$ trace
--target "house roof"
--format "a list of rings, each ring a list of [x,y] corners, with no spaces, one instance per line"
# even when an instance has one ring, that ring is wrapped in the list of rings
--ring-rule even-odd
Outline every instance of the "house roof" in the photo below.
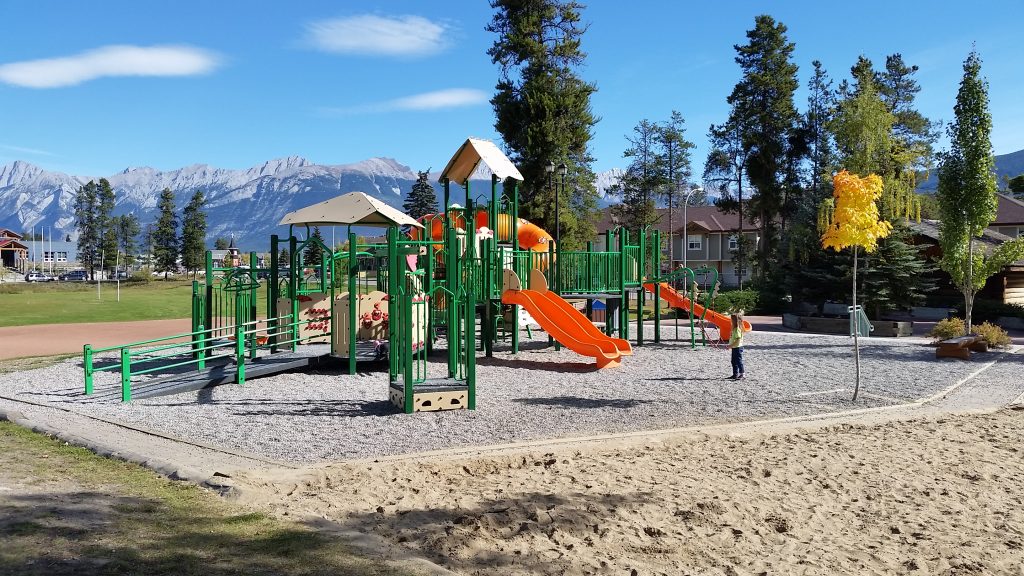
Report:
[[[920,222],[911,221],[907,223],[908,227],[919,236],[923,236],[938,243],[939,241],[939,220],[923,220]],[[976,239],[981,248],[987,253],[991,253],[996,247],[1013,238],[990,229],[985,229],[981,237]],[[1010,265],[1014,268],[1024,266],[1024,260],[1020,260]]]
[[[28,248],[26,245],[15,238],[6,238],[0,237],[0,249],[4,249],[27,250]]]
[[[0,228],[0,238],[9,238],[22,239],[23,237],[22,235],[15,232],[9,229],[4,228]]]
[[[996,217],[991,225],[1019,225],[1024,224],[1024,202],[1007,195],[997,193],[997,210]]]
[[[739,215],[735,213],[726,213],[713,205],[706,206],[689,206],[686,211],[686,218],[688,222],[687,231],[700,231],[712,233],[721,233],[734,231],[739,228]],[[615,228],[622,223],[614,215],[612,208],[607,208],[602,211],[597,227],[599,233]],[[667,208],[656,209],[659,218],[653,227],[666,234],[670,231]],[[683,232],[683,208],[673,209],[672,234],[679,234]],[[743,231],[754,231],[758,230],[758,224],[747,221],[743,225]]]

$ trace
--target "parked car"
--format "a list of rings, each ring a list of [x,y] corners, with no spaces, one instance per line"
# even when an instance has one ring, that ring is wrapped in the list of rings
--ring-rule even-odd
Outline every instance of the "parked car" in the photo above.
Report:
[[[25,282],[48,282],[55,281],[53,277],[47,274],[40,272],[28,272],[25,277]]]
[[[108,273],[108,280],[125,280],[130,278],[130,274],[126,271],[112,271]]]
[[[60,274],[58,278],[60,281],[71,282],[76,282],[74,281],[83,282],[88,281],[88,273],[84,270],[74,270]]]

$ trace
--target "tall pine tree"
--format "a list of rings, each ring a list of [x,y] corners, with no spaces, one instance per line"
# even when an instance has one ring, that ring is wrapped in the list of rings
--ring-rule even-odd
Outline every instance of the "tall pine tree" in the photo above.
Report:
[[[207,223],[204,208],[206,200],[204,192],[200,190],[196,190],[184,210],[183,215],[181,241],[181,255],[182,265],[186,271],[192,271],[194,275],[201,268],[205,265],[205,242]]]
[[[435,190],[429,181],[429,168],[425,171],[417,171],[417,180],[414,184],[410,193],[403,204],[403,211],[414,219],[418,219],[426,215],[438,212],[438,202]]]
[[[158,218],[152,236],[153,252],[156,271],[163,272],[166,280],[168,273],[177,270],[179,253],[178,232],[178,218],[175,205],[174,194],[169,188],[165,188],[160,195],[158,203]]]
[[[75,210],[76,226],[78,233],[77,247],[79,260],[89,271],[90,279],[95,279],[95,268],[100,248],[102,229],[98,224],[98,191],[95,182],[91,180],[77,190],[75,201]]]
[[[312,242],[307,245],[303,255],[303,262],[304,266],[319,266],[321,263],[321,259],[324,251],[322,247],[323,239],[319,227],[314,227],[312,235],[318,242]]]
[[[614,207],[613,211],[626,228],[635,231],[655,223],[658,218],[655,199],[657,195],[663,191],[668,182],[659,152],[660,132],[656,124],[644,118],[634,127],[632,136],[626,136],[629,146],[623,154],[623,158],[628,158],[632,160],[613,190],[621,194],[622,200],[620,204]]]
[[[581,22],[582,3],[562,0],[490,0],[496,12],[487,29],[499,36],[487,53],[502,70],[492,102],[496,116],[495,128],[502,137],[506,150],[525,178],[520,191],[521,215],[554,232],[554,193],[558,189],[562,241],[566,249],[578,248],[594,237],[597,195],[589,145],[596,119],[589,100],[597,88],[576,75],[586,58],[580,43],[586,28]],[[563,187],[555,185],[544,170],[550,163],[560,164],[564,162],[569,170]]]
[[[687,195],[692,174],[691,169],[690,154],[694,144],[685,138],[685,120],[680,112],[673,110],[669,119],[658,127],[658,144],[665,173],[664,196],[668,210],[668,226],[670,233],[668,249],[670,266],[674,258],[674,247],[670,236],[675,231],[674,214],[674,209],[681,198],[692,203],[696,194]],[[700,194],[702,201],[707,198]]]
[[[123,254],[123,262],[126,267],[130,266],[135,262],[136,239],[139,235],[141,230],[138,218],[133,214],[125,214],[115,218],[115,226],[117,239],[119,247]]]
[[[109,182],[105,178],[101,178],[98,183],[97,192],[98,205],[96,219],[96,224],[100,232],[99,257],[104,267],[110,269],[116,267],[118,249],[116,222],[113,215],[113,211],[115,207],[115,194]]]

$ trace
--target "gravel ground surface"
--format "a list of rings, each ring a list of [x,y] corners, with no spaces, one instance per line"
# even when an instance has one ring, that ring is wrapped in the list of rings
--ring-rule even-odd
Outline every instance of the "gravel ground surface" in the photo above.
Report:
[[[310,463],[542,439],[669,428],[819,413],[898,404],[926,397],[951,386],[998,357],[996,353],[977,355],[975,361],[935,360],[934,349],[917,340],[862,339],[862,398],[851,403],[853,361],[849,337],[777,333],[750,333],[746,338],[747,378],[738,382],[723,378],[730,374],[729,351],[723,348],[691,348],[675,342],[641,347],[618,368],[596,372],[592,361],[564,349],[556,352],[537,339],[515,358],[499,346],[493,358],[478,358],[477,411],[400,414],[388,403],[386,364],[352,377],[341,368],[280,375],[253,380],[244,387],[232,385],[123,405],[116,401],[88,399],[81,394],[81,359],[72,359],[48,368],[0,376],[0,394],[50,405],[187,439],[285,462]],[[1021,355],[1010,355],[989,369],[1003,375],[992,379],[994,383],[1020,377]],[[119,387],[115,374],[98,373],[96,390]],[[441,354],[429,369],[438,375],[444,370]]]

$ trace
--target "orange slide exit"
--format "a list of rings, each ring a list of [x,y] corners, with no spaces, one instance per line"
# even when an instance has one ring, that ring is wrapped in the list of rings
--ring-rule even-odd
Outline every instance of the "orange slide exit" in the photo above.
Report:
[[[608,337],[588,319],[571,305],[553,292],[523,289],[517,290],[505,290],[502,296],[502,303],[522,306],[539,325],[560,343],[578,354],[595,358],[598,368],[614,367],[620,365],[620,356],[632,354],[631,346],[626,340]]]
[[[705,309],[700,304],[691,303],[690,299],[677,291],[663,281],[660,285],[660,297],[665,300],[672,306],[690,312],[692,304],[692,312],[697,316],[703,314]],[[727,339],[731,333],[731,316],[708,309],[705,318],[715,324],[719,330],[720,338]],[[654,294],[654,283],[645,283],[644,288],[650,293]],[[742,328],[744,332],[751,331],[752,327],[748,321],[744,320]]]

